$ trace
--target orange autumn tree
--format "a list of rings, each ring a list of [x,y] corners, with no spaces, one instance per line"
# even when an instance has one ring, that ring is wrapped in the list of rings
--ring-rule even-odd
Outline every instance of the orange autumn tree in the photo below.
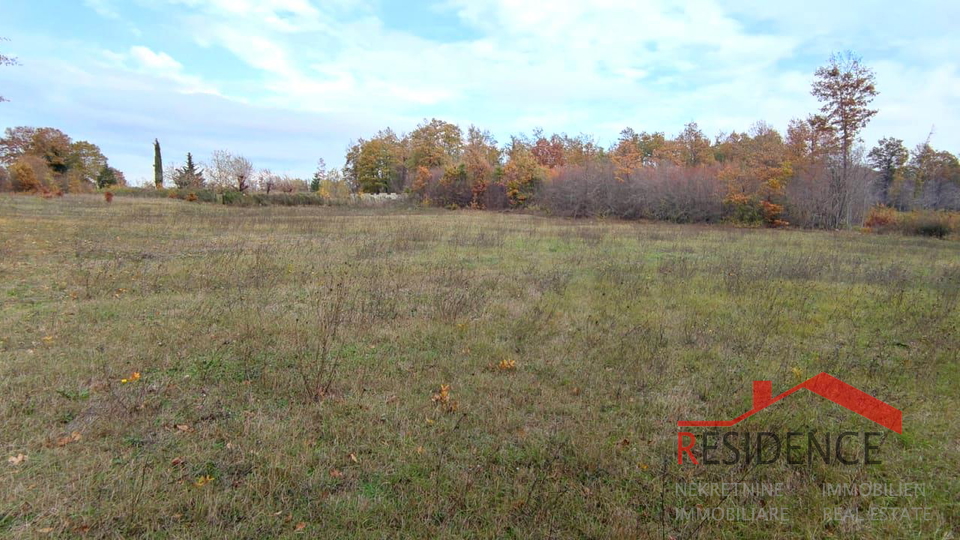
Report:
[[[658,160],[664,158],[667,142],[663,133],[657,132],[651,134],[646,132],[637,133],[629,127],[621,131],[620,136],[611,153],[610,158],[614,166],[616,180],[623,182],[628,177],[630,173],[644,166],[652,165]]]
[[[469,126],[467,133],[466,142],[463,148],[463,164],[471,184],[472,196],[470,206],[477,209],[486,207],[486,200],[489,186],[495,181],[495,176],[501,161],[501,153],[494,138],[488,131],[484,131],[474,126]]]
[[[745,224],[763,224],[770,227],[784,226],[788,223],[782,219],[784,195],[787,180],[792,174],[791,164],[786,159],[786,149],[778,132],[765,123],[761,122],[752,127],[749,133],[732,133],[724,137],[719,137],[715,150],[715,158],[721,165],[718,177],[725,184],[727,193],[723,201],[729,220]]]
[[[507,164],[503,167],[502,181],[506,187],[508,200],[513,207],[523,207],[527,205],[538,186],[547,178],[547,171],[538,161],[529,148],[518,139],[514,138],[507,152],[508,158]]]

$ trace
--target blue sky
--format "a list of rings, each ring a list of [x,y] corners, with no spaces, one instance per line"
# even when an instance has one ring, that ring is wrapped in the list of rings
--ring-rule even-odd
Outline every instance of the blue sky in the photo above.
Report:
[[[179,162],[189,150],[202,162],[213,150],[226,149],[248,156],[256,166],[307,177],[320,157],[339,167],[349,141],[388,126],[402,133],[431,117],[490,129],[502,143],[511,134],[542,128],[547,132],[588,133],[607,146],[623,127],[674,134],[693,120],[711,137],[722,131],[745,130],[762,118],[782,131],[792,117],[804,117],[818,106],[808,92],[813,71],[835,51],[853,49],[876,71],[880,93],[875,103],[880,112],[862,136],[869,146],[882,136],[897,136],[912,147],[934,130],[934,147],[960,152],[960,38],[955,30],[960,4],[943,2],[844,2],[813,0],[785,5],[767,0],[658,2],[612,0],[532,2],[517,0],[440,0],[436,2],[344,0],[20,0],[0,4],[0,51],[18,56],[22,66],[0,68],[0,94],[12,101],[0,105],[0,127],[20,125],[51,126],[100,145],[107,157],[135,184],[151,178],[153,138],[161,140],[166,162]]]

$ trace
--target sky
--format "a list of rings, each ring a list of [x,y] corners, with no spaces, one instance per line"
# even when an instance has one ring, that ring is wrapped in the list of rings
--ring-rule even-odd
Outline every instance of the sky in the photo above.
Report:
[[[165,163],[182,163],[188,150],[201,162],[219,148],[242,154],[260,168],[309,178],[319,158],[338,168],[350,142],[389,126],[403,134],[430,117],[490,130],[502,144],[513,134],[543,131],[592,135],[599,144],[610,145],[624,127],[677,134],[687,122],[696,121],[707,135],[746,130],[760,119],[783,131],[791,118],[804,118],[819,107],[809,91],[814,71],[836,51],[854,51],[876,72],[879,113],[863,133],[864,144],[871,147],[880,137],[895,136],[912,147],[932,134],[934,148],[960,152],[960,36],[960,3],[939,1],[801,2],[688,0],[680,2],[607,0],[534,2],[519,0],[58,0],[2,0],[0,14],[0,52],[18,57],[21,66],[0,67],[0,94],[11,101],[0,104],[0,128],[22,125],[57,127],[77,140],[94,142],[134,185],[152,179],[153,139],[161,141]]]

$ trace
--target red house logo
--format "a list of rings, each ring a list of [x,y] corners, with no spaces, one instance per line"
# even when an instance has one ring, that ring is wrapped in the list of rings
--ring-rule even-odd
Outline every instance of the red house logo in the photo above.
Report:
[[[823,397],[897,433],[902,433],[902,412],[880,400],[826,373],[822,372],[785,392],[773,397],[771,381],[753,381],[753,408],[733,420],[719,421],[678,421],[678,427],[730,427],[757,413],[803,388],[807,389]]]

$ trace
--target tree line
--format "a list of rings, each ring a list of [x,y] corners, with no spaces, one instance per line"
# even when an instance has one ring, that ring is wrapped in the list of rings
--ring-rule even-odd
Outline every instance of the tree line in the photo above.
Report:
[[[586,135],[547,134],[538,129],[530,135],[513,136],[501,146],[489,132],[472,125],[464,131],[457,125],[436,119],[423,122],[409,133],[399,135],[389,128],[349,144],[343,169],[327,168],[322,159],[310,180],[256,168],[245,156],[219,149],[201,164],[188,152],[184,163],[164,163],[159,140],[154,141],[154,187],[246,194],[252,192],[315,192],[328,199],[355,193],[405,193],[430,206],[485,209],[534,208],[556,215],[575,217],[606,216],[627,219],[653,219],[680,222],[734,222],[743,224],[837,228],[861,224],[876,204],[902,211],[918,209],[960,210],[960,163],[954,154],[932,148],[929,138],[910,151],[899,138],[885,137],[867,151],[859,134],[878,111],[870,106],[877,93],[874,73],[850,52],[835,55],[814,73],[811,92],[822,104],[818,111],[790,122],[783,134],[761,120],[746,131],[708,136],[692,121],[675,136],[626,128],[608,148]],[[74,192],[125,184],[123,174],[111,166],[95,144],[74,140],[55,128],[9,127],[0,141],[0,190]]]
[[[459,126],[439,120],[425,121],[409,134],[399,135],[388,128],[350,145],[345,158],[344,177],[357,190],[368,193],[407,192],[432,205],[497,209],[535,206],[556,215],[662,219],[681,222],[714,222],[724,220],[773,226],[794,225],[831,228],[860,224],[873,204],[883,204],[899,209],[960,209],[960,165],[955,155],[933,149],[928,140],[909,152],[900,139],[886,137],[868,152],[861,143],[860,132],[878,112],[870,106],[877,93],[874,73],[851,53],[835,54],[815,72],[811,92],[822,103],[819,112],[791,121],[783,134],[761,121],[745,132],[724,133],[711,139],[692,121],[676,136],[625,128],[612,146],[604,148],[587,135],[546,134],[537,130],[530,136],[513,136],[502,148],[488,132],[471,125],[465,133]]]

